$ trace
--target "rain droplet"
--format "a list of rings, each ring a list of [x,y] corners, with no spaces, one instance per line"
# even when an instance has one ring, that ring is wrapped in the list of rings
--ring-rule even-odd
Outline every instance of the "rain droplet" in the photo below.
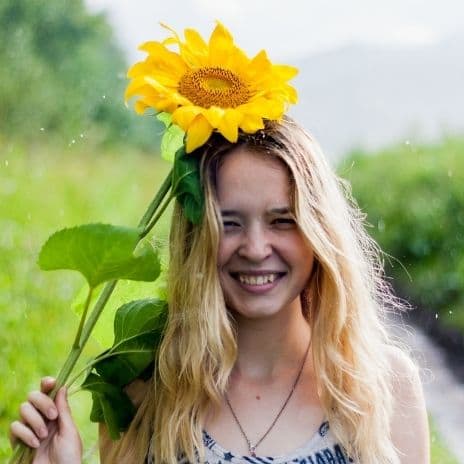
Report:
[[[9,165],[9,160],[5,160],[5,166],[8,167]]]
[[[41,127],[40,130],[41,131],[43,132],[45,130],[44,127]]]
[[[102,95],[102,99],[106,99],[106,95]]]
[[[438,319],[438,313],[435,313],[435,319]]]
[[[408,140],[407,139],[404,143],[406,144],[404,145],[410,145],[410,141]]]
[[[84,134],[82,132],[80,135],[80,138],[84,138]]]
[[[449,313],[450,315],[454,313],[453,312],[452,310],[449,310]]]

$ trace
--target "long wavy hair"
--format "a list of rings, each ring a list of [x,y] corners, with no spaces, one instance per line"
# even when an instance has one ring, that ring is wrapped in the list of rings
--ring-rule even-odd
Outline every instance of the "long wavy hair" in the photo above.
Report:
[[[201,170],[205,196],[205,213],[201,225],[195,226],[188,221],[179,205],[175,205],[170,234],[170,258],[168,282],[169,316],[165,335],[157,355],[153,379],[130,429],[113,450],[112,462],[144,462],[148,453],[155,463],[175,464],[181,453],[192,462],[202,456],[202,428],[209,409],[221,403],[236,356],[237,345],[233,322],[228,314],[219,281],[216,261],[221,231],[221,225],[215,193],[216,175],[222,160],[240,146],[266,156],[277,157],[287,166],[292,183],[294,212],[299,228],[314,251],[315,270],[302,297],[303,310],[312,331],[312,352],[320,399],[334,435],[353,459],[366,463],[395,464],[400,462],[390,437],[390,422],[393,408],[392,381],[389,353],[392,343],[385,328],[385,314],[401,305],[384,282],[381,254],[377,246],[364,230],[364,218],[352,200],[347,183],[334,174],[315,140],[288,117],[277,123],[268,123],[264,129],[253,135],[241,134],[237,143],[232,144],[216,134],[192,156],[201,156]]]

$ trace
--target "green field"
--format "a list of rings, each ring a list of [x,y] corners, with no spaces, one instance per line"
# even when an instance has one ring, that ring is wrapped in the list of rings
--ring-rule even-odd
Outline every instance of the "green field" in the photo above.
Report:
[[[23,401],[28,391],[37,387],[38,380],[45,375],[54,375],[66,356],[77,324],[77,318],[69,306],[84,282],[77,274],[59,271],[46,273],[39,270],[36,264],[37,255],[41,245],[50,234],[59,228],[90,222],[107,222],[123,225],[135,225],[169,167],[153,155],[148,156],[133,152],[94,153],[84,144],[76,144],[59,151],[46,144],[26,148],[12,142],[0,146],[0,367],[3,374],[0,384],[0,462],[4,462],[9,453],[7,434],[8,423],[16,417],[19,404]],[[88,419],[90,400],[89,395],[79,392],[72,396],[71,401],[76,419],[83,434],[86,448],[92,451],[96,437],[96,428]],[[441,445],[436,432],[432,430],[433,464],[456,464]],[[91,341],[84,355],[86,359],[103,349],[96,341]],[[139,287],[143,297],[154,289],[153,284],[143,284]],[[167,219],[159,225],[159,236],[165,237]],[[115,294],[114,301],[118,302],[123,292],[130,293],[123,285],[121,294]],[[86,462],[98,462],[94,454]],[[111,328],[106,326],[108,334]]]

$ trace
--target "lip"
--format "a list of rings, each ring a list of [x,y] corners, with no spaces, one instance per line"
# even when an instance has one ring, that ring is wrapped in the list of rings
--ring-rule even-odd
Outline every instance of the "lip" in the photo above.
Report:
[[[258,271],[232,271],[229,273],[234,282],[242,289],[248,293],[259,294],[263,294],[268,292],[274,289],[281,281],[285,277],[287,273],[286,272],[271,270],[260,270]],[[247,284],[242,282],[237,278],[238,274],[244,274],[252,276],[257,276],[273,274],[277,274],[276,278],[273,282],[260,285],[253,285]]]

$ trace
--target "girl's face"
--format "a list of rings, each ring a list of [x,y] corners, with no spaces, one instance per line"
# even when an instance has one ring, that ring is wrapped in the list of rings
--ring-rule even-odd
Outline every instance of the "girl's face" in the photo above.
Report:
[[[281,162],[270,156],[254,152],[246,148],[238,148],[226,157],[219,169],[217,180],[218,201],[223,221],[223,233],[220,240],[218,258],[218,266],[221,285],[228,308],[246,318],[263,318],[272,316],[290,308],[301,310],[300,295],[311,274],[314,259],[312,250],[307,244],[294,219],[292,209],[290,180],[287,172]]]

